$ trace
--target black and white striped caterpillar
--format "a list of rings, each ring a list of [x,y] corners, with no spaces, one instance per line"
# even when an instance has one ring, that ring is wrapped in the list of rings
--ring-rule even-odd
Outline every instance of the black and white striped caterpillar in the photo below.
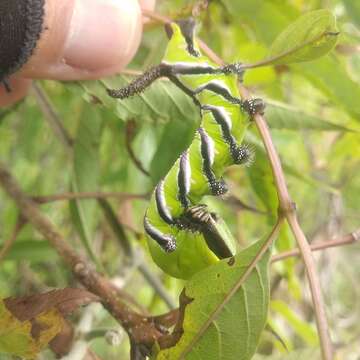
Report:
[[[174,277],[186,279],[198,271],[220,259],[232,256],[235,251],[235,245],[231,234],[223,220],[217,215],[209,211],[205,205],[201,204],[201,199],[206,195],[218,196],[226,193],[227,187],[222,177],[225,168],[234,164],[246,164],[251,156],[251,150],[245,145],[240,145],[252,114],[264,111],[264,102],[260,99],[241,101],[236,83],[243,72],[240,62],[219,67],[201,53],[194,37],[194,21],[190,19],[166,25],[166,30],[170,39],[164,58],[160,65],[153,67],[124,88],[117,90],[107,90],[110,96],[122,99],[139,93],[160,77],[167,77],[188,95],[192,97],[195,103],[200,109],[202,121],[189,148],[181,154],[168,173],[156,186],[144,218],[144,228],[147,235],[150,251],[154,260],[160,268]]]

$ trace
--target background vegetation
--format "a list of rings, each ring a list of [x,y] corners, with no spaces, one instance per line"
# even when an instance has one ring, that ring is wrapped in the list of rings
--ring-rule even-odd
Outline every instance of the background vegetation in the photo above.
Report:
[[[122,103],[106,98],[103,85],[113,87],[124,83],[122,76],[101,81],[78,83],[39,82],[24,102],[13,108],[0,110],[0,157],[28,194],[43,197],[41,208],[57,225],[68,242],[109,276],[151,314],[162,314],[176,303],[183,284],[159,271],[147,253],[142,228],[143,215],[148,201],[146,196],[178,155],[190,142],[199,119],[191,101],[166,82],[159,82],[140,98],[128,103]],[[340,34],[336,48],[328,55],[312,62],[273,66],[250,70],[245,75],[244,84],[253,94],[267,101],[266,117],[283,164],[290,193],[296,203],[301,224],[311,243],[326,242],[359,229],[360,177],[360,56],[360,3],[356,0],[240,0],[210,1],[208,9],[199,13],[201,24],[199,35],[226,62],[239,61],[253,63],[264,58],[277,35],[300,15],[310,10],[325,8],[331,10],[337,17]],[[360,253],[359,244],[320,251],[315,255],[325,300],[332,338],[338,350],[339,359],[356,360],[360,358],[360,289],[357,282],[360,277]],[[226,173],[232,192],[227,201],[211,200],[212,206],[226,219],[242,248],[270,231],[276,217],[277,199],[270,169],[255,128],[251,128],[246,140],[256,148],[256,160],[249,169],[230,168]],[[29,225],[24,225],[0,260],[0,297],[25,295],[76,285],[74,278],[52,247]],[[317,357],[318,341],[308,287],[301,260],[293,258],[271,265],[271,289],[270,322],[289,350],[305,351],[298,358]],[[128,340],[124,335],[120,346],[110,346],[107,340],[110,328],[122,333],[114,319],[98,304],[93,304],[75,313],[71,319],[79,334],[99,357],[105,359],[127,359],[129,350]],[[160,23],[150,22],[146,28],[142,46],[130,68],[139,71],[160,62],[167,40]],[[19,219],[19,210],[2,191],[0,197],[0,245],[10,241]],[[188,16],[195,9],[202,9],[197,1],[159,1],[157,12],[174,19]],[[269,332],[264,332],[258,351],[259,357],[273,354],[272,359],[280,359],[285,350],[280,341]],[[279,252],[294,248],[295,242],[288,228],[283,226],[276,248]],[[91,200],[68,200],[67,192],[92,192]],[[52,353],[47,349],[39,358],[52,359]],[[59,202],[47,196],[61,193]],[[138,194],[138,198],[129,198],[120,194]]]

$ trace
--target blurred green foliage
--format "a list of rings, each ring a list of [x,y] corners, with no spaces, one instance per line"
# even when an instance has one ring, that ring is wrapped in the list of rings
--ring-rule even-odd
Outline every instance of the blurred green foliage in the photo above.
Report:
[[[227,62],[238,60],[251,64],[263,59],[269,54],[272,42],[283,29],[305,12],[316,9],[330,9],[337,17],[337,25],[341,33],[336,48],[329,55],[311,62],[263,67],[247,71],[243,83],[258,97],[262,97],[269,103],[267,117],[273,138],[284,165],[290,192],[296,202],[301,224],[311,241],[325,241],[359,228],[360,178],[360,58],[359,54],[360,26],[360,6],[358,0],[210,0],[209,9],[198,16],[201,23],[199,36]],[[0,160],[7,164],[28,194],[40,196],[75,191],[105,191],[141,194],[150,192],[158,179],[168,170],[168,166],[189,143],[199,118],[191,102],[175,88],[160,82],[138,99],[120,104],[106,99],[103,85],[119,85],[124,79],[116,78],[98,82],[70,83],[40,82],[73,144],[65,144],[46,117],[33,93],[13,109],[0,111]],[[112,233],[106,217],[95,199],[51,202],[41,208],[61,229],[67,240],[81,253],[86,254],[118,282],[153,314],[165,312],[168,308],[136,269],[140,260],[135,256],[130,260],[122,248],[121,239]],[[360,276],[360,250],[358,244],[347,247],[328,250],[316,256],[330,323],[333,340],[339,345],[339,359],[355,359],[360,352],[360,291],[357,280]],[[247,211],[235,201],[209,200],[217,211],[221,213],[239,240],[239,247],[243,247],[269,232],[274,222],[277,203],[272,177],[256,129],[251,127],[247,139],[256,147],[257,159],[249,169],[231,168],[226,172],[233,196],[260,212]],[[12,296],[72,285],[74,279],[51,247],[27,224],[4,260],[0,261],[0,295]],[[310,348],[317,343],[313,338],[314,318],[309,303],[309,293],[301,261],[291,259],[272,266],[272,291],[271,322],[291,349]],[[135,255],[138,247],[144,250],[144,261],[154,274],[160,277],[173,299],[177,299],[182,283],[163,274],[154,266],[143,245],[142,220],[147,201],[110,199],[112,207],[124,225]],[[130,67],[140,71],[160,61],[166,42],[162,26],[151,22],[145,30],[142,46]],[[0,191],[0,246],[10,237],[17,221],[18,211],[12,202]],[[196,1],[159,1],[157,11],[173,18],[187,17]],[[91,341],[91,347],[104,359],[128,358],[128,341],[117,348],[110,347],[103,338]],[[276,339],[265,332],[258,351],[264,355],[273,354],[273,359],[282,359],[284,350]],[[97,309],[93,327],[114,327],[115,323],[104,310]],[[282,251],[295,246],[291,233],[285,227],[277,244]],[[128,150],[129,141],[134,154],[151,176],[147,177],[134,164]],[[130,119],[135,125],[130,141],[126,136]],[[52,355],[45,353],[44,358],[49,359]]]

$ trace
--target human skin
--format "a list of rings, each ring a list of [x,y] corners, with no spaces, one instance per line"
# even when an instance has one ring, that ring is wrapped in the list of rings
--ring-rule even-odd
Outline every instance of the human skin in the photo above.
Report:
[[[45,8],[44,29],[36,48],[27,63],[16,73],[10,77],[11,92],[7,93],[4,87],[0,85],[0,107],[11,105],[26,96],[33,79],[76,80],[95,79],[110,75],[120,71],[129,63],[137,51],[141,38],[143,26],[143,19],[141,13],[141,9],[153,10],[156,0],[45,0]]]

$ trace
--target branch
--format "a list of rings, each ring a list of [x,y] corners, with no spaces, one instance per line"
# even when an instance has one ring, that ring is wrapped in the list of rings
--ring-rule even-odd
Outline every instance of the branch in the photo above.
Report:
[[[131,310],[118,295],[113,286],[107,279],[93,269],[93,268],[86,260],[79,256],[63,237],[58,230],[48,218],[40,212],[38,205],[23,192],[15,180],[4,165],[0,162],[0,184],[10,197],[14,200],[21,212],[22,216],[30,222],[39,233],[43,235],[55,249],[63,260],[70,268],[74,275],[88,290],[101,297],[103,305],[128,333],[132,340],[136,343],[143,344],[149,347],[160,337],[163,335],[153,324],[152,319]]]
[[[20,232],[26,223],[26,220],[20,215],[18,218],[14,228],[11,234],[8,239],[5,240],[1,249],[0,250],[0,262],[5,258],[15,241]]]
[[[360,229],[357,230],[342,237],[341,238],[329,241],[320,242],[316,244],[311,245],[310,247],[312,251],[316,251],[338,246],[349,245],[354,243],[360,241]],[[271,260],[272,263],[291,257],[300,256],[301,254],[299,249],[294,249],[289,251],[283,252],[273,256]]]

